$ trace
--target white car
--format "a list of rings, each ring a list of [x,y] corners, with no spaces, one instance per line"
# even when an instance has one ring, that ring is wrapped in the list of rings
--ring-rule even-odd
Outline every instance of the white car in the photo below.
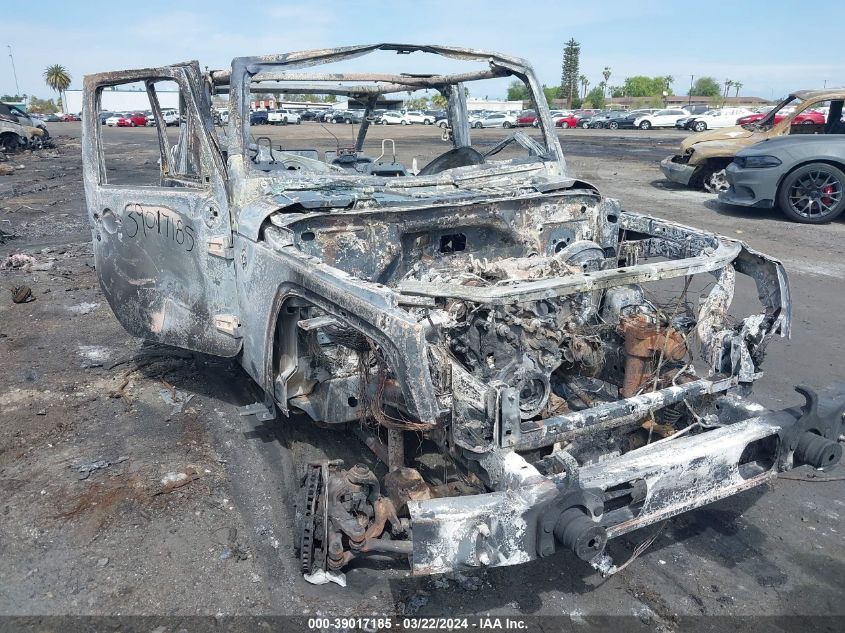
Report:
[[[434,117],[419,111],[408,111],[403,116],[401,123],[405,125],[409,124],[420,123],[426,125],[430,125],[434,123]]]
[[[179,125],[180,119],[178,112],[174,109],[162,110],[162,117],[165,123],[165,126],[175,126]],[[149,114],[147,118],[146,126],[151,127],[156,125],[156,119],[154,114]]]
[[[639,117],[634,120],[634,126],[641,129],[646,130],[653,128],[670,127],[675,127],[675,123],[680,119],[691,115],[686,109],[663,109],[656,112]]]
[[[472,127],[477,128],[487,128],[494,127],[511,128],[516,126],[517,118],[513,113],[493,112],[482,118],[476,120],[472,123]]]
[[[377,120],[378,124],[385,125],[403,124],[403,116],[400,112],[392,111],[386,111],[381,114]]]
[[[268,123],[273,124],[299,124],[301,121],[301,116],[294,111],[287,109],[278,109],[272,110],[268,113]]]
[[[714,129],[735,126],[737,119],[753,113],[751,110],[744,108],[721,108],[707,111],[701,115],[696,116],[692,122],[687,127],[697,132],[702,132],[709,129]]]
[[[121,114],[115,114],[105,119],[105,124],[110,127],[114,127],[118,125],[118,121],[127,115]]]

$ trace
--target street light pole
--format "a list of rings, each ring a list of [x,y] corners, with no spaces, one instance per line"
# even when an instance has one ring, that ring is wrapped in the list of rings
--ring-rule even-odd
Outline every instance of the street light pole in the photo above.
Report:
[[[11,62],[16,89],[16,96],[17,98],[20,94],[16,72],[12,50],[11,45],[7,45],[9,51],[9,55]]]
[[[688,95],[688,105],[691,105],[691,96],[692,98],[691,92],[693,88],[694,79],[694,75],[690,75],[690,87]]]

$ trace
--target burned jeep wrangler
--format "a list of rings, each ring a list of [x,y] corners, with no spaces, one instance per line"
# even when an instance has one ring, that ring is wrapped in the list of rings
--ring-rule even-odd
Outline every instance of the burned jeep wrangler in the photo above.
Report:
[[[84,178],[101,288],[122,325],[137,337],[238,361],[268,397],[255,411],[265,420],[281,409],[284,426],[303,413],[321,426],[339,425],[384,463],[379,468],[330,461],[302,464],[295,537],[304,574],[339,571],[356,559],[372,556],[406,558],[415,574],[522,563],[566,548],[605,572],[613,568],[604,551],[607,540],[748,489],[802,464],[825,469],[840,461],[843,397],[821,398],[804,386],[805,406],[773,412],[747,399],[771,338],[790,335],[790,290],[782,264],[737,241],[624,209],[569,173],[541,88],[526,61],[489,52],[449,47],[383,44],[234,59],[231,70],[202,72],[197,62],[86,77],[83,131]],[[114,182],[104,162],[103,128],[97,122],[102,92],[114,85],[143,82],[157,122],[163,120],[155,87],[164,80],[178,85],[182,121],[175,141],[161,125],[155,185],[142,187]],[[257,94],[339,94],[364,105],[362,121],[347,143],[328,150],[292,147],[252,135],[250,100]],[[450,148],[419,169],[365,150],[375,111],[385,96],[433,90],[447,103]],[[536,130],[470,130],[466,103],[474,81],[522,81],[532,96],[540,124]],[[370,54],[413,54],[473,68],[431,73],[317,72],[313,66],[346,62]],[[760,312],[740,319],[729,313],[738,275],[754,283],[761,305]],[[212,96],[228,93],[227,128],[214,128]]]

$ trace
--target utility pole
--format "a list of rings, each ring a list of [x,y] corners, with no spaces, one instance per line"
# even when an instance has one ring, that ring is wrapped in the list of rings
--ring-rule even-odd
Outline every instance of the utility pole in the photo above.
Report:
[[[7,45],[9,51],[9,55],[11,62],[16,89],[16,96],[17,98],[20,94],[16,72],[12,50],[11,45]]]
[[[690,87],[688,95],[688,105],[691,105],[691,96],[692,98],[691,92],[693,88],[694,80],[694,75],[690,75]]]

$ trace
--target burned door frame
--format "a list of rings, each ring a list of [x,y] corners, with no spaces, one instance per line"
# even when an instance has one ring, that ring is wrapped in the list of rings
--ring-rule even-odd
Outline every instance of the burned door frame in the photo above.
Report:
[[[210,99],[197,61],[163,67],[99,74],[86,77],[82,141],[84,182],[93,234],[95,258],[105,296],[122,325],[135,336],[229,358],[238,354],[241,346],[227,176],[221,151],[215,139],[210,112]],[[159,126],[160,184],[152,186],[109,184],[103,145],[103,135],[98,116],[102,91],[109,86],[140,82],[145,83],[156,120],[163,120],[153,84],[168,80],[178,84],[185,120],[180,123],[180,138],[172,152],[163,127]],[[197,176],[176,173],[173,163],[187,160],[189,151],[193,158]]]

